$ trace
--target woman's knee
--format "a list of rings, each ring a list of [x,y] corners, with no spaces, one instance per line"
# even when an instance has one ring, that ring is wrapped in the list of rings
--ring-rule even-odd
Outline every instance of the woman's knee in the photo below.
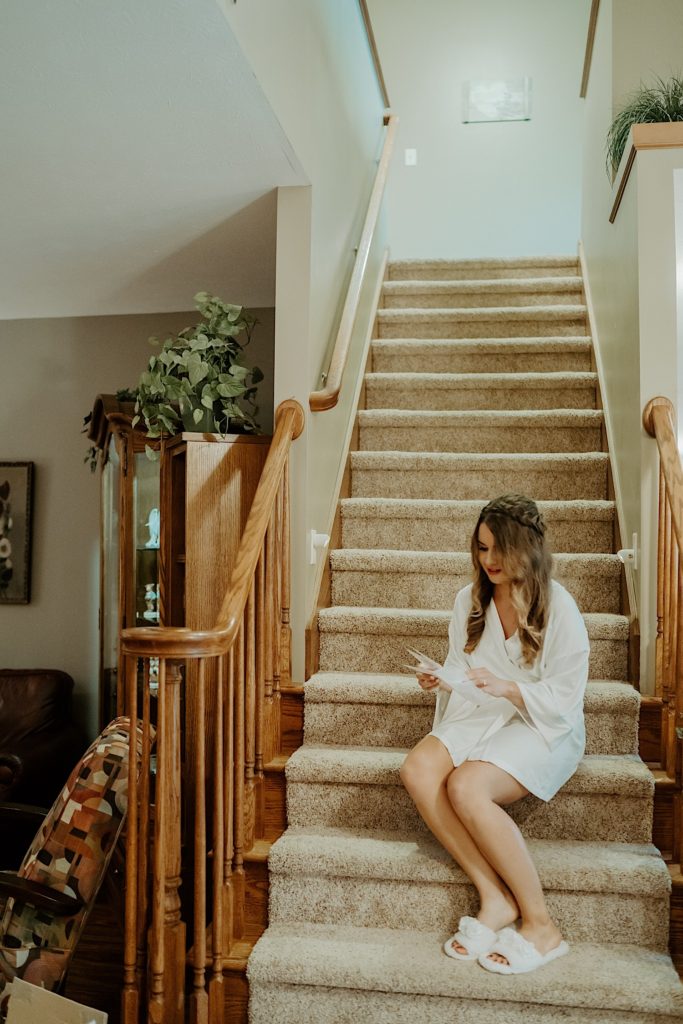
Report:
[[[478,803],[488,798],[487,794],[483,793],[474,773],[467,770],[463,767],[454,769],[447,781],[447,793],[452,806],[459,815],[466,815],[472,812]]]
[[[435,762],[428,752],[422,749],[415,748],[407,756],[400,769],[400,780],[412,797],[433,792],[439,786],[443,784],[444,778],[441,766]]]

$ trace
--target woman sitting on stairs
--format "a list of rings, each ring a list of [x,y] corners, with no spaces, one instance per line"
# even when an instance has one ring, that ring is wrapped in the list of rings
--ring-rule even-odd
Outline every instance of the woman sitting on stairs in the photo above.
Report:
[[[518,495],[505,495],[484,506],[471,539],[475,581],[457,594],[449,630],[450,646],[444,670],[458,670],[487,695],[479,705],[448,689],[434,674],[417,675],[423,689],[439,688],[433,729],[406,757],[400,777],[429,828],[469,877],[481,897],[478,917],[462,916],[457,932],[443,947],[453,959],[476,960],[486,969],[504,974],[528,972],[568,952],[569,948],[547,910],[538,874],[519,828],[503,808],[530,794],[548,802],[575,771],[585,751],[583,700],[588,674],[589,644],[583,619],[570,593],[550,577],[552,560],[545,538],[545,525],[534,501]],[[521,917],[518,930],[510,926]]]

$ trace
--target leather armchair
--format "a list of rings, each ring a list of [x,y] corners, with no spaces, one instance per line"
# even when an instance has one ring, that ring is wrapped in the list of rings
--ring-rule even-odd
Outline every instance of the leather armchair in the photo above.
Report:
[[[0,800],[45,806],[50,806],[71,768],[86,746],[85,736],[71,719],[73,680],[66,672],[44,669],[0,669]]]

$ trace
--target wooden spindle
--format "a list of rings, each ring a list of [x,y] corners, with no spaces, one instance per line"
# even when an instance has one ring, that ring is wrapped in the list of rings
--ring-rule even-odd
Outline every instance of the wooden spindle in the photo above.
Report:
[[[205,766],[205,731],[198,728],[194,748],[195,763],[194,768],[194,861],[193,865],[194,881],[193,893],[194,905],[193,939],[192,988],[189,1002],[190,1024],[208,1024],[208,996],[205,985],[206,957],[206,859],[207,855],[206,840]],[[198,668],[195,691],[195,715],[200,722],[205,720],[206,696],[206,659],[200,659]]]
[[[255,626],[255,589],[253,581],[249,591],[245,613],[245,850],[252,848],[256,834],[255,756],[256,671],[255,660],[256,647]]]
[[[137,915],[138,919],[137,940],[137,962],[138,984],[142,990],[144,983],[147,944],[149,889],[149,840],[151,795],[150,788],[151,766],[151,747],[152,743],[150,685],[150,659],[144,659],[142,702],[142,753],[139,789],[139,827],[137,889]]]
[[[263,728],[264,760],[267,764],[276,753],[272,744],[274,708],[274,648],[272,642],[274,623],[273,594],[275,573],[274,562],[274,549],[272,525],[272,519],[266,533],[264,548],[265,561],[264,598],[264,723]]]
[[[255,635],[256,655],[255,746],[255,796],[257,803],[255,814],[257,823],[258,837],[262,838],[265,832],[265,787],[264,764],[264,708],[265,682],[264,678],[265,664],[265,604],[264,600],[265,572],[264,556],[262,551],[258,561],[255,576]]]
[[[281,655],[281,685],[291,685],[291,635],[290,612],[291,578],[290,516],[289,471],[289,460],[284,465],[282,488],[283,502],[282,535],[282,554],[281,558],[282,574],[281,605],[282,609],[281,618],[282,632]]]
[[[211,943],[212,947],[211,970],[209,982],[209,1024],[223,1024],[224,995],[223,990],[224,872],[224,850],[225,834],[224,811],[224,707],[225,657],[219,657],[217,667],[215,702],[216,728],[214,742],[213,774],[214,778],[213,795],[213,839],[212,910]]]
[[[664,561],[664,622],[662,698],[666,703],[670,695],[672,650],[671,643],[672,638],[671,625],[672,597],[672,561],[674,553],[671,525],[671,512],[665,486],[664,501],[663,545]]]
[[[234,913],[233,930],[234,936],[240,938],[244,935],[245,919],[245,874],[244,863],[245,841],[245,776],[244,772],[245,752],[244,734],[245,726],[245,691],[244,652],[244,622],[239,627],[235,643],[234,738],[234,847],[233,870]]]
[[[149,1021],[163,1024],[164,975],[165,963],[164,924],[165,902],[165,852],[164,845],[165,815],[167,811],[166,790],[170,782],[167,772],[167,748],[170,742],[165,728],[167,715],[166,660],[160,657],[159,669],[157,738],[156,807],[154,830],[151,939],[150,948]]]
[[[233,646],[225,659],[225,687],[223,720],[224,752],[223,771],[225,836],[224,867],[223,871],[226,896],[224,903],[224,916],[223,946],[227,954],[231,951],[234,939],[235,901],[233,870],[234,843],[234,689],[235,659]]]
[[[664,682],[664,651],[665,579],[665,509],[666,505],[665,484],[663,469],[660,461],[659,472],[658,502],[657,587],[656,609],[657,621],[655,668],[655,696],[662,698]]]
[[[123,684],[127,692],[127,701],[129,712],[129,740],[128,785],[126,828],[125,900],[124,949],[124,962],[121,1013],[123,1024],[138,1024],[140,991],[137,968],[137,940],[138,924],[137,911],[138,835],[138,787],[137,764],[137,657],[128,656],[123,660],[124,676]]]

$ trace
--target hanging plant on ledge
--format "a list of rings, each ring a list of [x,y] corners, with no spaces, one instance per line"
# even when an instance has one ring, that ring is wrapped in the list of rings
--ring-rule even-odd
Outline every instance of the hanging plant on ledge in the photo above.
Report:
[[[148,438],[159,438],[186,430],[226,434],[230,432],[258,432],[259,428],[254,418],[258,410],[255,401],[257,385],[264,378],[261,370],[246,363],[242,350],[249,342],[256,319],[241,306],[225,303],[220,298],[201,292],[194,296],[196,306],[203,318],[196,326],[187,328],[165,340],[159,353],[152,356],[135,389],[136,402],[133,426],[144,420]],[[159,455],[148,447],[148,455],[155,459]],[[237,340],[243,331],[246,337],[244,344]],[[159,339],[150,337],[150,342],[159,345]]]
[[[675,75],[668,79],[656,78],[654,86],[648,87],[643,86],[630,97],[628,104],[615,116],[608,132],[606,147],[607,154],[606,161],[608,174],[612,179],[616,174],[628,139],[631,126],[635,124],[683,121],[683,76]]]

